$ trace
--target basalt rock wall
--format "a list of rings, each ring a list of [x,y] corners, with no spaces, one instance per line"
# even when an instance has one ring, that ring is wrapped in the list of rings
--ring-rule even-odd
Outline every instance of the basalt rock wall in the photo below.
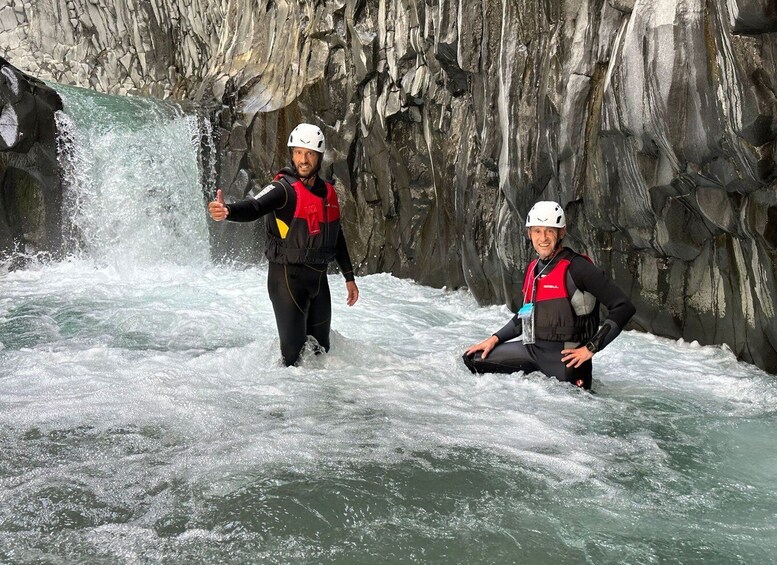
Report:
[[[0,264],[3,268],[23,266],[23,257],[42,252],[56,255],[62,248],[62,193],[57,161],[55,114],[63,106],[57,93],[40,81],[21,72],[0,58]]]
[[[521,227],[528,208],[537,199],[559,199],[570,221],[569,245],[591,256],[628,291],[639,309],[633,326],[659,334],[710,343],[726,343],[741,357],[777,373],[777,322],[775,318],[777,229],[777,83],[777,5],[771,0],[479,0],[329,0],[302,2],[127,0],[15,0],[0,11],[0,44],[14,64],[35,76],[110,92],[171,96],[220,105],[220,183],[234,199],[263,184],[287,159],[285,136],[301,119],[321,124],[329,142],[327,173],[338,182],[352,254],[361,272],[388,271],[433,285],[468,286],[481,302],[514,302],[522,268],[531,255]]]

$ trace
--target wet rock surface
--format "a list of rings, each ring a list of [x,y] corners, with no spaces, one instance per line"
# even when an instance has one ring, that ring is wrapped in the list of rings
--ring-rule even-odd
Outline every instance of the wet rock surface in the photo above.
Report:
[[[570,219],[569,245],[591,257],[628,291],[639,309],[633,326],[659,334],[707,343],[727,343],[740,357],[777,373],[777,321],[775,315],[777,224],[777,83],[777,8],[772,0],[716,0],[637,2],[632,0],[473,2],[443,0],[286,2],[133,0],[54,0],[48,3],[16,0],[0,11],[0,41],[13,64],[38,77],[110,92],[169,96],[220,105],[220,184],[233,199],[263,184],[286,162],[285,134],[300,120],[321,124],[329,143],[326,173],[338,183],[352,255],[361,272],[387,271],[436,286],[469,287],[482,303],[512,302],[516,296],[524,263],[532,257],[522,229],[524,215],[536,199],[559,199]]]
[[[61,250],[62,238],[61,206],[62,192],[57,160],[55,112],[63,107],[56,92],[37,79],[23,73],[0,58],[0,260],[8,258],[15,253],[19,255],[10,265],[19,267],[22,255],[43,252],[57,254]]]

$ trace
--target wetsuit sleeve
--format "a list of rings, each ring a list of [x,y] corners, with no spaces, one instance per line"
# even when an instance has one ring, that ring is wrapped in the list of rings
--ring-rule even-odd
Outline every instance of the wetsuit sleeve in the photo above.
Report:
[[[597,267],[583,257],[576,257],[569,268],[574,284],[582,291],[588,292],[607,308],[608,314],[604,323],[598,332],[591,340],[599,351],[613,341],[636,312],[635,307],[623,291]]]
[[[341,228],[339,232],[336,244],[336,254],[335,259],[346,281],[352,281],[355,279],[351,260],[342,228]]]
[[[503,343],[519,336],[522,332],[522,325],[520,319],[516,314],[509,322],[499,330],[493,334],[498,338],[500,343]]]
[[[226,205],[229,212],[226,220],[237,222],[248,222],[256,220],[268,213],[277,210],[285,205],[288,200],[288,195],[285,187],[280,183],[274,182],[262,190],[258,195]]]

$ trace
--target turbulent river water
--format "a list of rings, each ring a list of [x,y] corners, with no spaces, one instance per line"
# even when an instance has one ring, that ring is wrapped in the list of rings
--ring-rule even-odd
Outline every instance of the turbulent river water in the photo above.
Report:
[[[211,264],[197,155],[198,122],[172,107],[138,99],[114,99],[63,88],[68,115],[60,121],[70,140],[70,217],[77,249],[60,262],[33,261],[27,269],[0,274],[0,563],[42,563],[768,563],[777,555],[777,441],[777,386],[773,377],[736,360],[728,350],[627,332],[595,358],[593,395],[537,374],[472,376],[459,360],[463,349],[499,328],[511,314],[503,307],[480,308],[467,292],[432,289],[382,274],[358,278],[362,300],[348,309],[343,279],[333,274],[333,348],[328,355],[306,355],[300,367],[282,368],[264,268]]]

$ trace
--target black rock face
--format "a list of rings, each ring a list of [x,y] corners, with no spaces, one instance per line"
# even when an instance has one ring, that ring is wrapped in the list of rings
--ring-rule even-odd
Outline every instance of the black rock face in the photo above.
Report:
[[[21,72],[0,57],[0,261],[8,258],[15,252],[30,254],[44,252],[56,255],[62,247],[62,192],[57,157],[55,111],[63,109],[59,96],[42,82]]]
[[[38,76],[113,93],[169,95],[224,107],[219,118],[219,186],[233,199],[261,187],[287,162],[286,135],[298,121],[312,121],[323,127],[328,143],[324,174],[336,180],[351,251],[360,273],[386,271],[436,286],[468,287],[481,303],[515,303],[522,271],[531,255],[523,230],[524,216],[537,199],[553,199],[563,204],[570,222],[569,246],[588,255],[629,292],[639,309],[633,326],[668,337],[728,344],[737,355],[777,374],[777,4],[772,0],[726,0],[642,2],[631,0],[398,1],[240,2],[233,11],[211,2],[206,9],[154,0],[142,3],[114,0],[109,7],[86,0],[52,0],[57,9],[44,9],[42,2],[14,12],[18,24],[0,32],[14,59]],[[263,227],[213,226],[216,252],[261,258]],[[6,239],[35,231],[17,226],[5,221]],[[66,11],[79,17],[58,18]]]
[[[350,30],[365,31],[342,35],[336,27],[316,31],[331,47],[320,80],[310,82],[290,103],[262,112],[247,112],[251,98],[272,90],[255,84],[224,97],[238,121],[223,123],[224,178],[234,197],[265,179],[285,160],[284,134],[297,122],[315,117],[330,141],[327,173],[339,182],[350,246],[362,273],[387,271],[435,286],[468,287],[481,302],[516,305],[523,267],[533,257],[522,228],[526,212],[537,199],[553,199],[563,204],[570,222],[568,245],[590,256],[630,294],[638,310],[631,327],[669,337],[728,345],[739,357],[777,374],[777,267],[774,260],[777,225],[777,41],[774,3],[742,0],[730,11],[723,2],[709,2],[704,9],[681,3],[656,9],[631,2],[548,3],[523,0],[503,6],[448,6],[448,12],[420,9],[402,14],[387,7],[385,17],[368,7],[345,16]]]

